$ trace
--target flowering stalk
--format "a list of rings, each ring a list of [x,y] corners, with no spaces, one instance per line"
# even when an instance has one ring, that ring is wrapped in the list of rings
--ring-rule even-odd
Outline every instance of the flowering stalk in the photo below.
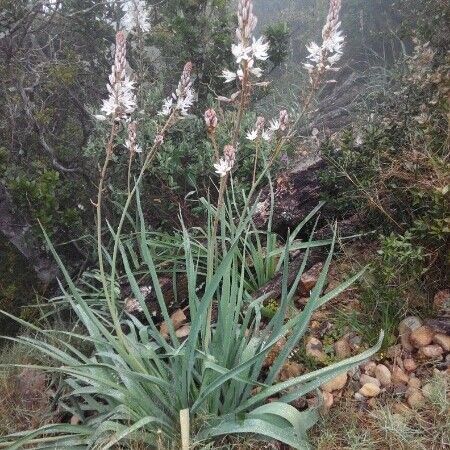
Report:
[[[115,288],[114,283],[116,271],[116,264],[119,245],[119,239],[129,207],[139,185],[146,171],[154,159],[159,149],[164,142],[164,138],[169,129],[180,119],[185,115],[187,115],[189,106],[192,105],[193,99],[192,81],[190,77],[192,68],[192,64],[188,62],[185,66],[179,83],[176,91],[177,97],[180,100],[181,106],[176,105],[172,107],[164,124],[155,137],[152,147],[148,150],[143,164],[132,189],[127,197],[116,232],[116,236],[113,250],[111,263],[112,271],[110,278],[110,304],[116,315],[115,298]],[[192,98],[187,102],[185,101],[192,94]]]
[[[215,157],[215,161],[219,161],[219,152],[216,139],[216,132],[218,121],[217,115],[214,109],[210,108],[210,109],[206,110],[204,114],[204,118],[207,129],[208,136],[212,143],[214,151]]]
[[[104,163],[100,173],[100,178],[98,187],[96,208],[97,224],[97,238],[99,266],[103,287],[107,303],[112,306],[111,299],[109,295],[106,281],[103,258],[102,233],[102,224],[101,207],[105,180],[108,166],[113,156],[114,142],[117,133],[118,123],[130,113],[134,111],[136,105],[133,91],[134,87],[132,82],[128,78],[125,72],[126,64],[126,39],[123,32],[119,31],[116,35],[116,41],[115,58],[114,63],[107,87],[110,95],[108,99],[104,101],[102,109],[106,115],[112,117],[112,122],[110,134],[106,147],[106,155]],[[115,308],[111,308],[113,322],[118,333],[122,332],[121,331]],[[105,116],[96,116],[101,120],[105,120]]]
[[[127,189],[128,195],[130,194],[131,172],[131,168],[133,159],[136,153],[140,153],[143,151],[137,143],[137,124],[134,120],[128,124],[128,138],[126,141],[126,147],[128,148],[129,152],[128,174],[127,179]]]
[[[233,134],[232,145],[236,147],[239,137],[240,127],[246,103],[248,102],[252,84],[251,81],[252,76],[259,78],[262,74],[262,70],[254,65],[257,60],[267,60],[269,45],[262,37],[256,40],[252,35],[257,23],[257,19],[253,12],[253,0],[239,0],[237,16],[238,18],[238,27],[236,30],[236,35],[238,43],[232,45],[232,51],[239,69],[235,72],[228,70],[223,70],[222,76],[227,84],[236,80],[240,85],[240,89],[237,94],[239,97],[239,104]],[[238,97],[234,93],[232,98],[224,100],[233,101]]]
[[[309,63],[304,64],[310,75],[310,81],[313,91],[317,90],[325,73],[329,71],[337,71],[338,69],[333,66],[341,59],[343,46],[345,38],[339,29],[341,24],[339,20],[339,15],[341,8],[342,0],[330,0],[330,5],[326,23],[322,31],[322,44],[319,46],[316,42],[312,42],[307,46]]]

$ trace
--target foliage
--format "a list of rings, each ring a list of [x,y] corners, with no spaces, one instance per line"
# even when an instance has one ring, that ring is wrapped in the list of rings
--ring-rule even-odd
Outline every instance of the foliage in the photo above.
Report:
[[[348,215],[357,214],[386,234],[394,233],[403,236],[396,239],[385,238],[385,246],[391,244],[391,250],[406,252],[404,258],[415,264],[420,260],[424,269],[431,270],[431,260],[437,264],[445,261],[445,244],[448,240],[450,231],[448,142],[447,135],[447,115],[448,107],[446,77],[448,65],[427,45],[417,45],[415,53],[405,61],[393,75],[388,89],[378,95],[367,125],[362,118],[353,125],[355,130],[349,130],[342,134],[338,143],[329,141],[322,150],[328,164],[320,176],[326,198],[332,202],[336,209]],[[420,250],[420,255],[413,255],[410,245]],[[389,270],[389,261],[383,261]]]
[[[288,241],[280,259],[283,269],[283,292],[279,308],[261,334],[259,324],[264,296],[249,302],[244,283],[245,268],[239,253],[246,255],[243,245],[252,230],[251,217],[255,208],[245,207],[238,222],[228,231],[223,228],[220,236],[221,256],[216,269],[207,281],[203,294],[198,296],[196,288],[199,277],[198,260],[193,259],[191,250],[193,241],[187,229],[183,229],[184,260],[189,287],[189,313],[191,324],[188,339],[183,342],[176,336],[160,287],[152,255],[155,250],[148,241],[138,195],[137,202],[139,216],[136,239],[140,250],[139,257],[144,261],[153,283],[161,310],[169,329],[170,338],[167,342],[155,325],[130,266],[130,254],[119,235],[112,232],[119,249],[129,284],[144,313],[147,323],[140,322],[136,317],[119,314],[123,317],[118,324],[116,306],[110,305],[110,316],[100,320],[94,308],[90,307],[73,283],[52,245],[47,241],[64,274],[69,291],[66,296],[89,335],[40,329],[23,321],[18,321],[46,339],[22,337],[11,339],[26,344],[54,360],[55,366],[46,369],[63,374],[68,391],[61,406],[82,418],[81,425],[48,425],[32,433],[15,435],[11,450],[32,442],[38,448],[46,448],[50,445],[68,447],[88,445],[109,448],[117,444],[140,442],[152,447],[157,443],[166,448],[176,447],[184,428],[180,411],[188,410],[193,445],[203,445],[221,435],[256,433],[267,439],[277,439],[296,448],[308,448],[306,431],[314,423],[317,413],[314,409],[300,412],[287,404],[367,358],[378,349],[379,345],[354,357],[281,383],[276,383],[277,375],[292,350],[304,334],[312,313],[355,281],[359,274],[326,294],[322,294],[333,252],[334,238],[324,268],[303,312],[285,321],[285,315],[289,308],[308,259],[309,249],[315,244],[311,239],[305,244],[306,250],[303,264],[292,286],[287,287],[290,245]],[[265,375],[261,370],[265,357],[273,345],[284,335],[288,342]],[[89,340],[95,349],[91,356],[82,354],[77,348],[77,342]],[[217,317],[213,328],[207,312],[212,303],[217,304]],[[265,399],[280,394],[278,401],[266,404]],[[208,248],[214,247],[216,242],[209,240],[204,244]],[[259,386],[258,394],[251,392]],[[53,437],[38,438],[49,434]]]

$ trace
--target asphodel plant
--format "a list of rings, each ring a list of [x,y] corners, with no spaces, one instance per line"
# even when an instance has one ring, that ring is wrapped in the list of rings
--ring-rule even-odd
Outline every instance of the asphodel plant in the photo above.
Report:
[[[44,329],[16,318],[31,334],[9,339],[28,346],[43,354],[50,363],[36,368],[60,375],[63,383],[59,398],[59,408],[81,419],[78,425],[50,424],[35,430],[0,438],[0,448],[81,449],[134,448],[140,444],[146,448],[184,450],[204,447],[230,435],[253,434],[262,440],[277,440],[297,449],[310,449],[307,433],[318,417],[318,407],[300,411],[289,404],[365,360],[380,348],[382,336],[376,346],[360,354],[318,370],[279,383],[278,376],[284,364],[305,335],[312,314],[351,285],[362,273],[357,274],[329,292],[323,293],[337,235],[328,241],[314,241],[314,226],[308,241],[300,242],[296,238],[306,223],[318,215],[319,204],[291,234],[281,248],[269,240],[265,258],[258,258],[262,245],[252,220],[257,204],[254,194],[256,186],[268,174],[271,159],[241,202],[236,201],[234,188],[226,191],[235,160],[242,116],[253,87],[251,78],[261,75],[254,62],[267,56],[267,45],[261,40],[253,40],[251,34],[256,23],[251,0],[239,0],[238,44],[232,47],[239,69],[224,74],[226,79],[240,84],[235,126],[222,160],[217,161],[216,169],[222,179],[217,206],[202,198],[207,213],[202,252],[198,251],[198,236],[193,236],[180,219],[183,266],[187,281],[187,310],[191,328],[185,340],[178,337],[160,283],[155,256],[158,243],[148,235],[140,194],[141,181],[172,126],[186,114],[194,99],[191,76],[192,64],[186,63],[176,91],[165,102],[160,115],[164,117],[150,149],[143,151],[143,163],[132,187],[129,180],[128,194],[117,227],[102,222],[103,187],[112,158],[117,134],[136,107],[132,83],[125,72],[125,36],[120,31],[117,36],[116,55],[108,89],[111,96],[104,102],[102,119],[111,120],[111,130],[100,180],[96,205],[99,270],[106,308],[99,314],[71,277],[45,232],[46,243],[61,268],[60,290],[84,327],[84,332]],[[294,297],[302,275],[307,268],[310,249],[327,245],[329,250],[323,269],[304,309],[292,315]],[[262,309],[270,293],[254,299],[250,294],[250,284],[259,285],[278,270],[282,271],[282,290],[276,314],[262,327]],[[136,259],[151,279],[160,314],[168,327],[167,335],[162,333],[147,305],[132,264]],[[119,270],[124,272],[127,283],[142,312],[139,319],[119,308],[116,282]],[[122,232],[131,205],[136,207],[135,246],[128,245]],[[288,284],[290,252],[294,250],[303,250],[303,260],[293,282]],[[286,343],[268,370],[262,370],[267,354],[282,337]],[[260,121],[261,133],[284,131],[288,118],[283,111],[277,124],[272,122],[268,131]],[[137,152],[137,124],[128,126],[128,144],[132,156]],[[111,252],[102,245],[102,235],[105,224],[113,240]],[[207,116],[210,134],[218,124],[211,111]],[[80,343],[89,344],[92,350],[87,354],[80,351]],[[285,140],[284,136],[277,140],[276,153]],[[204,279],[204,289],[197,289]],[[330,20],[337,22],[335,13]]]

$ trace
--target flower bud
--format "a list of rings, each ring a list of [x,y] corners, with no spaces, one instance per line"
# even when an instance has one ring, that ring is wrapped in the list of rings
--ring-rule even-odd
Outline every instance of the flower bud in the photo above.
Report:
[[[208,131],[208,133],[214,133],[217,127],[218,123],[218,119],[216,113],[214,109],[210,108],[211,109],[206,110],[204,114],[204,118]]]

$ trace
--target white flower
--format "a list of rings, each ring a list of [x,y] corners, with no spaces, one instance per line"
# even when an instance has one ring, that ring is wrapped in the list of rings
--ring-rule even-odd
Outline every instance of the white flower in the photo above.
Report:
[[[272,130],[264,130],[261,135],[262,138],[266,141],[271,141],[273,134],[271,131]]]
[[[260,68],[254,67],[256,68],[252,68],[251,67],[250,72],[258,78],[260,78],[261,77],[263,72],[261,68]]]
[[[222,177],[224,177],[227,173],[231,171],[232,167],[232,166],[228,160],[224,158],[220,158],[219,162],[215,164],[214,163],[215,172],[221,176]]]
[[[222,71],[222,73],[221,77],[225,78],[225,83],[228,83],[233,81],[236,79],[237,75],[236,73],[225,69],[225,70]]]
[[[253,42],[251,48],[253,57],[258,60],[264,60],[268,59],[269,56],[267,52],[268,52],[269,48],[269,43],[264,41],[264,37],[260,37],[257,41],[253,36]]]
[[[252,47],[246,47],[240,42],[237,44],[232,44],[232,52],[236,60],[236,63],[239,64],[244,60],[248,60],[251,59],[250,52],[252,51]]]
[[[188,115],[188,109],[193,105],[195,97],[194,91],[190,88],[186,90],[185,95],[178,98],[176,108],[180,111],[181,115],[186,116]]]
[[[251,141],[253,141],[257,139],[258,135],[258,131],[257,129],[253,129],[246,134],[246,138]]]
[[[150,24],[149,13],[147,9],[145,1],[141,0],[126,0],[122,5],[122,9],[125,14],[120,22],[122,26],[126,31],[131,32],[135,29],[139,29],[143,32],[147,32],[150,31],[151,26]]]
[[[271,120],[270,123],[269,127],[270,131],[274,132],[279,130],[280,128],[280,121],[275,119],[273,120]]]
[[[165,100],[161,110],[158,114],[160,115],[167,116],[171,113],[173,104],[173,98],[171,97],[169,97],[165,99]]]
[[[103,101],[103,105],[101,109],[106,116],[112,116],[121,119],[125,118],[125,117],[135,111],[136,105],[136,98],[134,92],[134,82],[131,81],[128,76],[124,76],[121,80],[115,80],[114,72],[110,76],[110,84],[106,86],[110,94],[111,95],[107,99]]]

